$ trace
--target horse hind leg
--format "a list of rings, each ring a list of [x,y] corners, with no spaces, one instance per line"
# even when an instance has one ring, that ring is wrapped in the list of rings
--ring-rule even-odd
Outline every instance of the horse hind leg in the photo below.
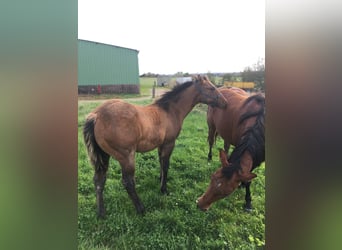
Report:
[[[145,211],[144,205],[142,203],[136,191],[135,186],[135,182],[134,175],[135,171],[134,158],[134,154],[130,158],[129,156],[128,161],[121,161],[120,164],[122,168],[122,182],[127,192],[135,207],[138,214],[143,214]]]
[[[96,164],[94,177],[93,179],[95,188],[96,196],[97,212],[98,218],[104,218],[105,216],[105,210],[103,197],[103,193],[106,180],[106,173],[108,169],[109,159],[109,155],[106,155],[106,157],[103,157],[102,161]]]
[[[104,218],[105,214],[105,211],[103,197],[103,192],[105,184],[106,178],[106,173],[108,168],[109,160],[109,155],[103,151],[97,143],[95,139],[94,129],[95,125],[96,115],[91,113],[87,118],[83,130],[84,140],[88,153],[91,162],[95,169],[95,173],[93,179],[95,187],[97,208],[97,213],[99,218]]]

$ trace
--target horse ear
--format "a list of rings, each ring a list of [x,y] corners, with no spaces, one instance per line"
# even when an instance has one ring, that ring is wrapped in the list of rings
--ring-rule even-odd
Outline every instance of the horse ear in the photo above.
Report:
[[[219,151],[219,155],[221,163],[223,167],[227,167],[229,164],[228,159],[227,161],[227,156],[224,150],[220,149]]]
[[[253,173],[249,172],[248,173],[244,173],[240,174],[239,172],[239,176],[241,180],[241,181],[246,182],[250,181],[256,177],[257,177],[257,175]]]

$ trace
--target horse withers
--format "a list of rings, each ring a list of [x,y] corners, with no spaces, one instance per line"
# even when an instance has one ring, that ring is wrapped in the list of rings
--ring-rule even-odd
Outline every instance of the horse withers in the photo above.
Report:
[[[241,184],[245,185],[246,191],[244,208],[248,210],[252,209],[250,189],[251,180],[257,176],[250,172],[265,160],[265,130],[264,126],[265,106],[265,98],[261,94],[257,94],[250,96],[241,89],[233,88],[220,88],[219,90],[227,100],[227,107],[224,109],[219,109],[208,107],[207,120],[209,129],[208,134],[209,149],[208,160],[211,160],[211,152],[214,139],[218,135],[223,138],[224,142],[225,151],[220,150],[221,167],[211,176],[211,181],[207,190],[198,200],[197,204],[200,209],[204,211],[208,210],[212,203],[218,200],[228,196]],[[228,159],[228,152],[230,144],[236,146]]]
[[[225,98],[209,80],[206,76],[197,76],[193,80],[177,86],[170,91],[165,93],[162,97],[150,105],[144,106],[133,105],[118,99],[109,100],[105,102],[89,114],[86,120],[83,131],[84,139],[92,165],[95,167],[94,182],[96,194],[97,210],[98,217],[105,217],[105,211],[103,194],[110,155],[119,162],[122,169],[122,182],[128,193],[136,209],[137,213],[144,213],[145,209],[135,189],[135,156],[136,152],[146,152],[158,148],[158,152],[160,167],[161,193],[167,193],[166,183],[170,157],[175,145],[175,141],[181,130],[184,119],[197,103],[202,103],[221,108],[225,108],[227,104]]]

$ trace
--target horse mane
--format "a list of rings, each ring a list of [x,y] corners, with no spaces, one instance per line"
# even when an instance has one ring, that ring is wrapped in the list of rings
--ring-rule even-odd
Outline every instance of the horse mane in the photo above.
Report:
[[[222,172],[223,176],[224,176],[228,179],[230,179],[232,176],[234,172],[236,172],[241,169],[241,168],[240,164],[233,164],[229,163],[229,165],[222,168]]]
[[[170,101],[177,102],[179,98],[179,94],[189,87],[194,83],[193,81],[189,81],[179,85],[175,86],[173,89],[163,94],[161,98],[155,101],[156,106],[157,105],[166,111],[168,111],[169,107]]]
[[[252,117],[256,116],[256,120],[254,125],[246,130],[242,136],[238,144],[234,149],[228,161],[230,162],[230,166],[222,170],[223,175],[230,179],[233,173],[241,169],[240,163],[242,155],[246,151],[248,151],[252,157],[253,163],[252,170],[261,164],[265,159],[265,141],[264,132],[265,102],[265,98],[261,95],[253,95],[246,99],[243,105],[244,106],[252,101],[256,101],[260,105],[260,109],[256,111],[248,111],[242,115],[239,121],[240,125],[246,120]]]

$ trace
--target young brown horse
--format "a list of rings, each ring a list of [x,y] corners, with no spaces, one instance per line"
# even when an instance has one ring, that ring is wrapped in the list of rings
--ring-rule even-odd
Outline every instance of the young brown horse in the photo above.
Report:
[[[197,78],[176,87],[166,93],[158,100],[152,104],[147,106],[139,106],[127,103],[117,99],[110,100],[105,102],[88,115],[84,127],[84,138],[85,142],[91,162],[95,167],[94,181],[97,201],[97,212],[99,217],[105,217],[105,212],[103,194],[110,155],[120,163],[122,170],[122,182],[126,189],[136,209],[137,213],[144,213],[144,207],[136,192],[134,175],[135,169],[135,152],[146,152],[158,148],[160,166],[161,192],[167,193],[166,183],[170,157],[175,145],[175,141],[179,134],[182,126],[183,120],[196,104],[203,103],[222,108],[226,108],[226,100],[213,84],[205,77],[198,76]]]
[[[265,98],[259,94],[248,97],[247,93],[239,89],[220,88],[219,90],[226,99],[228,104],[226,109],[219,109],[208,107],[207,119],[209,130],[208,138],[209,144],[209,150],[208,159],[211,160],[211,150],[214,139],[219,134],[224,140],[225,151],[220,150],[220,157],[222,166],[211,176],[211,181],[207,190],[198,200],[198,207],[202,210],[206,211],[212,203],[229,195],[242,183],[246,189],[246,194],[245,198],[246,202],[244,206],[246,210],[252,209],[250,190],[250,181],[257,176],[250,172],[265,160],[264,118],[265,112]],[[230,144],[236,145],[229,159],[227,161],[227,154]]]

